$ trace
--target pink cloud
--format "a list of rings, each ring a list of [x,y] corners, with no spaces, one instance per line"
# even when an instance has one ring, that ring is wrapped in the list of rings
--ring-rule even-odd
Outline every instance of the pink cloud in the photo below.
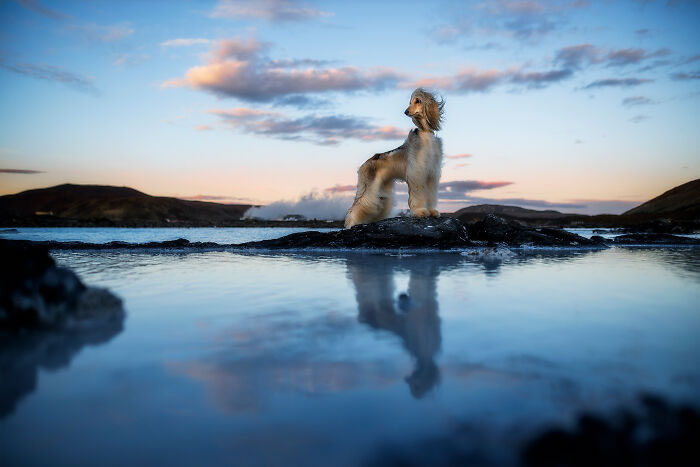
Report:
[[[210,92],[222,97],[235,97],[246,101],[265,102],[280,100],[290,96],[308,93],[351,92],[362,90],[379,90],[395,85],[400,79],[399,74],[388,68],[362,69],[350,66],[340,67],[322,67],[326,62],[317,60],[303,59],[272,60],[259,54],[269,46],[254,39],[243,39],[237,38],[218,42],[210,53],[207,63],[190,68],[185,74],[184,78],[171,79],[164,82],[161,87],[189,87]]]
[[[464,153],[460,154],[452,155],[445,156],[446,159],[452,159],[452,160],[468,158],[472,157],[472,154]]]
[[[336,185],[333,187],[327,188],[323,191],[333,193],[338,193],[355,192],[357,187],[356,185]]]

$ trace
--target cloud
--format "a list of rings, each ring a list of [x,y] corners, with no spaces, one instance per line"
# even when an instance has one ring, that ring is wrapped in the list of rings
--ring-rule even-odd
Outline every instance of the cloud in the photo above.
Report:
[[[335,186],[328,188],[327,188],[323,191],[330,193],[343,193],[350,192],[354,193],[356,190],[357,186],[355,185],[335,185]]]
[[[453,159],[451,160],[468,158],[472,157],[472,154],[464,153],[460,154],[443,156],[447,159]]]
[[[443,182],[439,184],[440,191],[453,192],[451,193],[472,191],[476,190],[493,189],[510,185],[514,182],[506,181],[495,181],[491,182],[472,180],[459,180],[457,181]]]
[[[317,109],[327,107],[330,105],[330,100],[315,98],[303,95],[291,95],[279,98],[274,101],[274,106],[288,106],[295,107],[299,109]]]
[[[201,132],[205,131],[209,131],[213,130],[213,126],[212,128],[211,126],[202,124],[203,125],[198,125],[194,127],[195,130]]]
[[[597,64],[601,64],[608,67],[618,67],[642,63],[647,60],[654,58],[665,57],[671,55],[672,51],[667,48],[662,48],[655,51],[650,51],[640,48],[607,49],[600,48],[588,43],[564,47],[558,50],[555,55],[555,63],[570,69],[579,69],[586,65]],[[651,65],[645,68],[648,69],[672,62],[665,60],[655,62]]]
[[[591,44],[585,43],[565,47],[558,50],[555,55],[555,62],[569,69],[580,69],[584,64],[597,63],[600,61],[601,50]]]
[[[497,86],[508,84],[519,85],[529,89],[538,89],[557,82],[562,81],[572,76],[573,72],[567,69],[558,69],[539,72],[535,71],[529,72],[514,68],[503,70],[482,70],[472,67],[463,70],[452,76],[421,79],[411,83],[402,84],[402,87],[427,87],[438,88],[459,93],[488,92]]]
[[[0,173],[15,174],[35,174],[44,173],[43,171],[24,169],[4,169],[0,168]]]
[[[31,64],[25,63],[11,64],[0,62],[0,68],[37,79],[64,84],[77,90],[91,94],[97,94],[97,90],[94,85],[92,77],[87,77],[76,74],[55,66],[40,64]]]
[[[632,78],[628,78],[620,79],[613,78],[609,79],[598,80],[593,82],[591,82],[582,89],[589,89],[607,87],[632,87],[651,82],[654,81],[650,79]]]
[[[533,42],[561,28],[566,22],[566,14],[570,10],[587,6],[587,2],[581,1],[557,0],[546,1],[524,0],[492,0],[476,2],[466,11],[464,3],[459,3],[459,10],[452,13],[448,22],[437,25],[429,30],[430,37],[435,41],[443,44],[456,42],[467,37],[476,35],[480,36],[491,37],[498,35],[509,37],[521,42]]]
[[[531,208],[546,209],[582,209],[587,207],[586,204],[578,202],[552,202],[544,200],[523,198],[503,198],[499,199],[476,197],[469,196],[462,200],[474,204],[487,204],[512,205]],[[461,200],[454,200],[451,202],[456,202]]]
[[[623,49],[611,50],[605,57],[606,66],[622,66],[639,63],[643,61],[651,58],[668,56],[672,53],[670,49],[666,48],[659,49],[654,52],[648,52],[640,48],[629,48]]]
[[[219,1],[209,16],[216,18],[253,18],[266,20],[276,22],[292,22],[305,21],[330,16],[331,13],[319,10],[311,7],[304,3],[293,0],[219,0]]]
[[[197,194],[199,195],[187,196],[179,196],[176,198],[191,201],[199,201],[220,202],[223,204],[250,204],[251,200],[250,198],[230,196],[224,195],[215,195]]]
[[[320,116],[313,114],[295,118],[290,118],[279,112],[246,108],[236,108],[227,110],[215,109],[209,112],[218,116],[230,127],[248,133],[273,137],[289,140],[305,141],[323,145],[334,145],[345,139],[355,139],[363,141],[391,140],[404,139],[407,131],[391,126],[378,126],[369,124],[366,120],[356,117],[340,115]]]
[[[631,107],[647,105],[654,104],[654,101],[644,96],[632,96],[622,99],[622,105],[626,107]]]
[[[118,41],[132,35],[135,31],[129,24],[125,23],[110,25],[100,25],[93,23],[75,23],[68,26],[69,29],[77,31],[84,35],[89,41],[104,42],[113,42]]]
[[[163,47],[186,47],[195,45],[208,44],[211,42],[209,39],[201,38],[176,38],[178,39],[173,39],[162,42],[159,44]]]
[[[636,115],[628,120],[631,122],[634,123],[640,123],[649,119],[650,117],[646,115],[640,114],[638,115]]]
[[[308,101],[299,100],[298,96],[308,93],[351,92],[366,90],[381,90],[395,85],[401,77],[390,69],[380,68],[365,70],[350,66],[335,68],[322,66],[326,61],[307,59],[272,60],[260,54],[269,48],[269,44],[260,42],[254,39],[243,39],[237,38],[217,42],[210,53],[208,62],[200,66],[190,68],[186,73],[184,78],[172,79],[163,83],[161,87],[189,87],[210,92],[220,97],[233,97],[250,102],[261,102],[288,101],[293,96],[304,105],[308,105]]]
[[[681,81],[694,80],[700,79],[700,71],[695,71],[691,72],[685,72],[673,73],[670,78],[677,81]]]
[[[57,11],[44,6],[37,0],[14,0],[19,4],[26,9],[47,17],[57,20],[63,20],[69,18],[65,15]]]
[[[114,53],[113,64],[118,66],[133,65],[137,65],[146,61],[151,57],[140,50],[133,52],[118,52]]]
[[[498,181],[462,180],[454,180],[456,181],[440,182],[438,189],[438,198],[442,201],[466,201],[472,198],[467,193],[472,191],[498,189],[502,187],[512,185],[514,182],[506,181]],[[404,182],[397,185],[397,194],[402,201],[407,193],[408,188]]]
[[[328,192],[320,193],[313,191],[301,196],[298,200],[283,200],[274,202],[264,206],[251,208],[246,212],[244,217],[251,218],[274,219],[281,219],[285,216],[294,214],[303,216],[309,219],[340,220],[344,219],[347,212],[352,203],[353,197],[345,195],[337,197],[335,192]]]

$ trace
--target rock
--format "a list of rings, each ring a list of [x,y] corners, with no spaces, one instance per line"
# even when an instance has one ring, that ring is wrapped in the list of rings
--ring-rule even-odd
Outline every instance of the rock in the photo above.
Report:
[[[447,217],[435,218],[396,217],[369,224],[356,225],[349,229],[323,233],[315,231],[302,232],[289,235],[276,239],[244,243],[236,246],[240,248],[259,249],[336,248],[386,248],[390,249],[407,248],[429,248],[446,249],[466,247],[471,245],[465,227],[459,220]]]
[[[10,414],[23,397],[36,389],[38,370],[42,368],[53,370],[68,365],[73,357],[86,345],[94,345],[105,342],[121,332],[125,315],[121,300],[106,289],[85,286],[75,273],[65,268],[58,267],[48,253],[47,247],[24,241],[0,240],[0,332],[0,419]]]
[[[469,238],[476,241],[484,241],[490,244],[504,243],[513,246],[519,246],[525,244],[530,244],[540,246],[564,246],[568,247],[575,246],[605,246],[601,241],[589,239],[563,230],[551,228],[534,228],[524,227],[514,221],[507,220],[490,213],[482,220],[467,226]]]
[[[660,233],[640,233],[638,234],[629,234],[617,236],[613,240],[615,244],[629,244],[652,245],[700,245],[700,240],[692,238]]]
[[[77,324],[82,326],[88,323],[124,318],[120,299],[108,291],[101,289],[92,289],[85,286],[75,273],[65,268],[58,267],[50,256],[46,247],[22,241],[0,241],[0,257],[4,258],[0,271],[0,329],[41,328],[69,327]]]
[[[663,233],[668,234],[691,234],[700,230],[700,221],[696,220],[682,220],[660,219],[644,222],[635,225],[626,227],[622,229],[624,233],[654,233],[659,234]]]

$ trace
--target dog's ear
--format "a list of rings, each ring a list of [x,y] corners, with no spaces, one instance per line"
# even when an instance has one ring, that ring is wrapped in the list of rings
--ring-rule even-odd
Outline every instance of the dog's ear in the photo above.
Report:
[[[425,114],[426,120],[431,130],[436,132],[440,130],[444,115],[444,109],[445,101],[442,97],[439,101],[432,95],[428,95],[430,96],[424,104]]]

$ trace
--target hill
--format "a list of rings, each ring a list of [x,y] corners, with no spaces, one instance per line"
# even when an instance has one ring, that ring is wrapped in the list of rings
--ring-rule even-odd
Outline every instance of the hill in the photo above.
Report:
[[[488,214],[495,214],[501,217],[522,220],[553,220],[581,216],[577,214],[567,214],[552,210],[533,210],[515,206],[504,205],[483,204],[463,208],[450,215],[462,219],[480,219],[484,217]]]
[[[678,219],[695,219],[700,218],[700,179],[697,179],[671,189],[656,197],[622,214],[624,216],[640,216],[663,217]]]
[[[251,205],[237,204],[225,204],[197,201],[190,201],[167,197],[154,197],[128,187],[66,184],[48,188],[29,190],[17,194],[0,196],[0,226],[144,226],[221,226],[236,223]]]
[[[700,178],[674,188],[620,215],[603,214],[590,216],[581,214],[563,213],[552,210],[539,211],[515,206],[486,204],[466,207],[448,215],[468,224],[481,220],[488,214],[495,214],[506,219],[515,220],[523,224],[542,226],[575,227],[620,227],[632,230],[667,231],[676,233],[697,231],[700,226]]]

